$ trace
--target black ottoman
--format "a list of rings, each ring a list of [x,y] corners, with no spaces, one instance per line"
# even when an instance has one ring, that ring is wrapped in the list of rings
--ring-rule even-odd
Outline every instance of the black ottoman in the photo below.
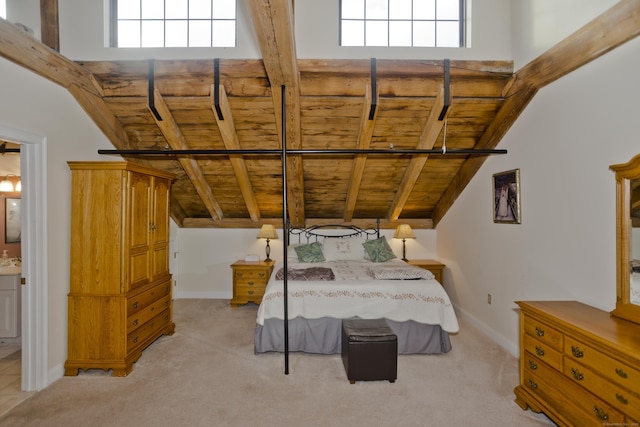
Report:
[[[386,380],[392,383],[397,379],[397,337],[389,327],[384,319],[343,319],[342,324],[342,348],[341,353],[348,380],[353,384],[357,381]]]

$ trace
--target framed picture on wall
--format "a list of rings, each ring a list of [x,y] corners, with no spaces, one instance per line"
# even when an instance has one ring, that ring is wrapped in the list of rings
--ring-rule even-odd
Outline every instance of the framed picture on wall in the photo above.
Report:
[[[520,183],[520,171],[518,169],[497,173],[493,175],[493,184],[494,210],[493,215],[495,223],[510,223],[521,224],[521,218]]]
[[[5,243],[16,243],[21,242],[21,198],[5,198]]]

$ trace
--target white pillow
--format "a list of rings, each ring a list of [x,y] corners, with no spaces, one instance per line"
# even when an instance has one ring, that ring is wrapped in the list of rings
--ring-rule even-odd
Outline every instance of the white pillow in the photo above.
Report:
[[[327,261],[348,260],[354,260],[361,261],[365,259],[365,251],[362,245],[365,239],[361,237],[352,237],[340,238],[338,237],[334,238],[332,237],[323,239],[323,244],[322,251]]]

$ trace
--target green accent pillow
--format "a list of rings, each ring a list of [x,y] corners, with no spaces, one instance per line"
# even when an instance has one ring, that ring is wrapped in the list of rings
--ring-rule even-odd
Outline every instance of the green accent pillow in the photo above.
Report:
[[[363,243],[363,246],[369,258],[373,262],[384,262],[393,259],[397,258],[391,249],[385,237],[384,236],[374,240],[369,240]]]
[[[294,247],[295,251],[298,256],[299,262],[309,263],[322,262],[326,260],[322,252],[322,247],[319,241],[313,243]]]

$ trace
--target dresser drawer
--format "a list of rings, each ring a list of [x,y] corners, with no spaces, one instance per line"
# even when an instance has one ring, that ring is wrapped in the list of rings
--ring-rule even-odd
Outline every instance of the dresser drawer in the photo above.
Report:
[[[639,395],[640,395],[640,371],[614,359],[571,337],[567,336],[565,339],[565,347],[564,352],[567,357],[573,359],[597,372],[604,377],[613,382]]]
[[[144,343],[170,321],[170,310],[167,309],[151,319],[135,330],[127,335],[127,350],[130,352],[137,347]]]
[[[150,304],[138,311],[128,317],[127,322],[127,333],[131,332],[145,324],[149,320],[164,310],[170,308],[171,300],[171,295],[166,295],[166,296]]]
[[[551,347],[560,352],[563,352],[563,337],[562,333],[548,325],[532,317],[525,317],[524,328],[525,332],[532,337],[534,337],[539,341]]]
[[[265,288],[264,284],[251,283],[247,285],[235,285],[235,297],[260,297],[264,296]]]
[[[544,364],[539,364],[534,369],[525,363],[521,386],[551,406],[567,420],[570,425],[581,426],[595,426],[602,427],[604,423],[623,423],[625,419],[624,415],[613,407],[595,396],[557,371]]]
[[[563,357],[561,352],[556,350],[549,345],[529,335],[525,334],[523,338],[524,350],[535,356],[540,360],[548,364],[558,370],[562,370],[562,365]]]
[[[136,294],[127,298],[127,316],[130,316],[140,310],[159,299],[171,294],[171,287],[170,282],[165,282],[163,283],[148,289],[143,292]]]
[[[598,375],[593,371],[587,367],[570,358],[566,358],[564,372],[567,377],[584,387],[590,390],[597,390],[600,397],[616,408],[632,417],[640,418],[640,398],[626,390],[617,384],[613,383]]]
[[[255,269],[239,269],[235,271],[235,278],[236,284],[243,284],[266,283],[269,275],[269,269],[263,269],[259,270]]]

